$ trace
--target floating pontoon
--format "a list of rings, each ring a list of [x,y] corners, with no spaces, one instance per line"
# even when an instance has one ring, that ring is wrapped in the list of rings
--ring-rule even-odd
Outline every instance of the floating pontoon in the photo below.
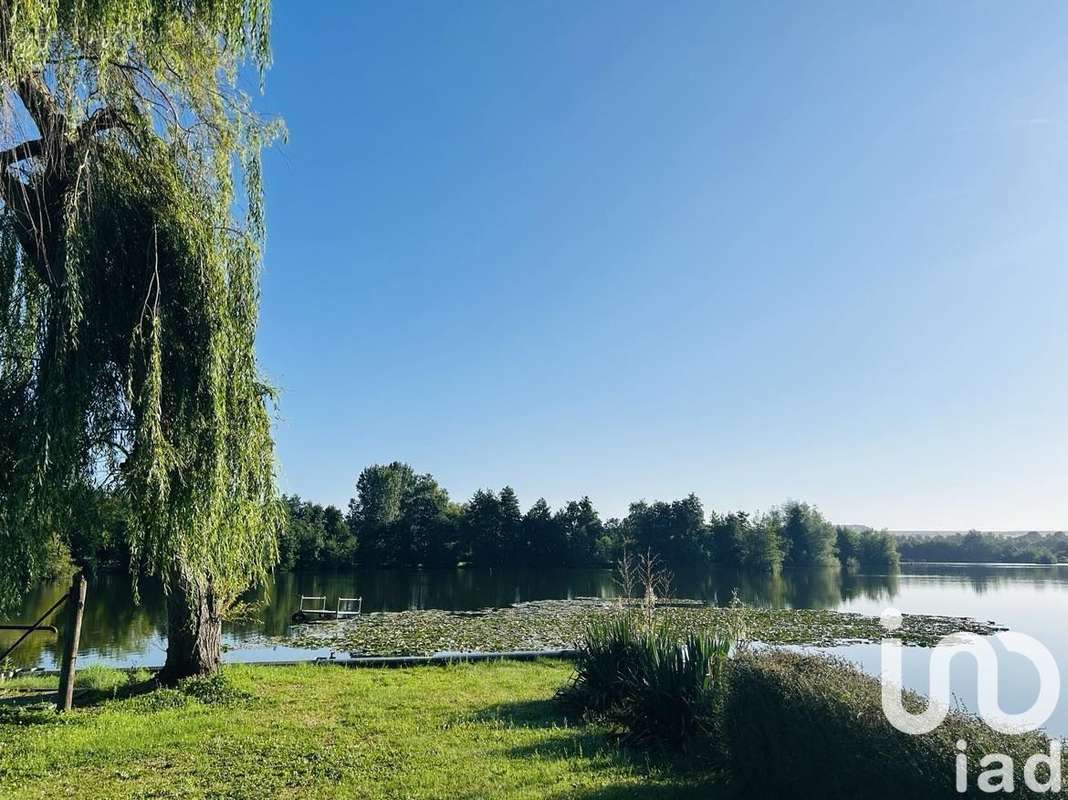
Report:
[[[338,597],[336,609],[326,608],[327,596],[307,596],[301,595],[298,609],[292,616],[292,620],[297,623],[302,623],[314,620],[337,619],[358,616],[362,611],[362,597]]]

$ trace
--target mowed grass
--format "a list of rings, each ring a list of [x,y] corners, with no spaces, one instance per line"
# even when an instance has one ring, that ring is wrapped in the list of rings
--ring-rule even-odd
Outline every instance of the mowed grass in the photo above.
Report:
[[[233,696],[197,699],[172,689],[123,698],[122,680],[101,670],[86,677],[94,688],[82,698],[91,704],[62,717],[47,710],[0,708],[0,798],[69,798],[352,798],[649,798],[707,798],[723,796],[711,773],[663,757],[622,748],[605,729],[568,720],[552,698],[572,673],[568,663],[548,662],[503,662],[394,670],[316,666],[276,667],[228,666],[224,672]]]

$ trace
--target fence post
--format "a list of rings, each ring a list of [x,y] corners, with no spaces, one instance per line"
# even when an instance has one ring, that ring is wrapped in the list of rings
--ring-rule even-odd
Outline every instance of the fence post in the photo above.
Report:
[[[58,711],[67,711],[71,709],[74,689],[77,654],[79,646],[80,632],[86,595],[86,581],[83,574],[79,572],[73,578],[68,599],[68,617],[57,705]]]

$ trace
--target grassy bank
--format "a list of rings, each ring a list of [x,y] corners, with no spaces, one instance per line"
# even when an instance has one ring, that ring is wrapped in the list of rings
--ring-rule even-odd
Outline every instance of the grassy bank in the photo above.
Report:
[[[722,796],[713,775],[651,760],[646,752],[622,749],[600,726],[576,726],[551,699],[572,673],[572,665],[552,662],[500,663],[392,670],[354,670],[326,667],[228,667],[226,673],[234,692],[219,696],[165,690],[122,699],[126,688],[116,674],[98,670],[85,682],[97,687],[83,698],[92,704],[60,719],[50,711],[0,707],[0,797],[25,799],[88,796],[96,798],[370,798],[674,798]]]

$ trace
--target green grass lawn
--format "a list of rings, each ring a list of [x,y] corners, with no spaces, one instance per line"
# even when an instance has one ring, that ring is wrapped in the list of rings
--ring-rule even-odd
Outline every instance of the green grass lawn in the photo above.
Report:
[[[504,662],[395,670],[327,667],[226,667],[227,683],[237,690],[237,697],[196,699],[173,689],[122,698],[124,677],[101,670],[80,674],[80,684],[97,687],[80,697],[86,705],[63,717],[42,708],[0,706],[0,797],[5,798],[242,798],[451,798],[706,798],[722,796],[713,775],[639,751],[623,750],[604,729],[570,722],[552,700],[572,672],[569,664],[549,661],[533,663]]]

